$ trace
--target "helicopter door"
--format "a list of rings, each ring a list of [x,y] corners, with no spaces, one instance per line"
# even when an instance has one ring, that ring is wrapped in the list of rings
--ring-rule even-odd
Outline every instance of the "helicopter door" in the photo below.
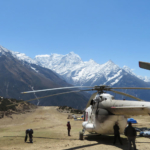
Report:
[[[96,119],[98,117],[98,113],[99,109],[98,111],[100,101],[98,101],[96,108],[96,114],[95,112],[96,116],[95,115]]]
[[[88,112],[86,112],[86,121],[88,121]]]

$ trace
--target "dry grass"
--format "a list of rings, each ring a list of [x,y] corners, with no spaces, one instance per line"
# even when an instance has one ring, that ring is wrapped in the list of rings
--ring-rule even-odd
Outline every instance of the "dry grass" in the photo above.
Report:
[[[59,150],[63,149],[66,150],[71,150],[75,149],[88,150],[92,149],[97,150],[101,149],[102,150],[128,150],[126,137],[122,134],[123,147],[118,143],[115,145],[113,145],[113,136],[102,136],[88,135],[90,136],[85,135],[83,141],[79,141],[79,132],[82,128],[81,125],[81,121],[70,120],[72,127],[71,133],[71,137],[68,137],[67,134],[66,124],[68,120],[67,119],[68,114],[63,113],[59,113],[56,109],[56,107],[40,107],[32,112],[24,114],[17,115],[17,114],[12,115],[13,119],[6,117],[0,120],[0,150],[48,150],[46,149]],[[137,149],[142,150],[148,150],[150,142],[149,138],[136,138]],[[24,142],[25,130],[31,127],[34,131],[33,138],[33,144],[27,143]],[[139,122],[138,127],[150,127],[150,117],[133,117]]]

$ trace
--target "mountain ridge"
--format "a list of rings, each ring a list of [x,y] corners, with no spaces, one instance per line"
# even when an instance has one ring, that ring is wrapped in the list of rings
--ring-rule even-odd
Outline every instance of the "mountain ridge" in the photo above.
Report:
[[[41,66],[52,70],[56,72],[57,73],[62,74],[62,72],[58,72],[60,71],[56,70],[56,67],[58,67],[58,63],[56,66],[56,62],[61,60],[63,64],[64,60],[66,63],[68,60],[69,65],[68,68],[72,68],[71,64],[81,65],[81,67],[85,65],[89,65],[90,64],[98,66],[103,65],[109,63],[115,65],[112,60],[110,60],[103,64],[99,64],[94,61],[95,60],[90,59],[89,61],[85,61],[83,62],[79,55],[78,55],[73,52],[71,52],[65,55],[59,54],[54,53],[50,55],[48,54],[40,55],[36,55],[34,59],[31,58],[24,53],[21,53],[8,50],[5,48],[1,46],[0,47],[0,52],[3,52],[1,51],[2,49],[6,52],[11,52],[15,58],[19,59],[19,60],[27,62],[31,64],[41,65]],[[150,82],[150,78],[145,76],[146,77],[139,76],[134,73],[133,74],[133,69],[128,68],[130,67],[125,66],[124,65],[122,69],[131,74],[134,75],[140,79],[146,82]],[[72,66],[76,69],[78,69],[78,67]],[[46,60],[42,61],[43,59],[47,59]],[[120,67],[118,65],[119,69]],[[64,73],[66,72],[65,70]],[[55,67],[52,67],[53,66]]]
[[[72,86],[63,79],[58,75],[58,74],[51,70],[43,67],[36,64],[35,61],[30,60],[30,58],[26,61],[25,57],[27,58],[29,58],[24,55],[17,53],[17,56],[16,56],[16,52],[12,52],[8,50],[1,47],[0,48],[0,73],[1,71],[0,78],[0,85],[1,83],[0,93],[3,97],[19,99],[27,100],[36,98],[36,100],[32,102],[33,104],[45,106],[53,105],[54,106],[64,106],[64,105],[79,109],[83,109],[85,107],[88,100],[83,94],[77,93],[73,93],[65,95],[61,95],[50,98],[45,98],[44,100],[37,98],[40,97],[44,97],[45,95],[49,95],[58,93],[57,91],[53,91],[37,93],[27,94],[21,94],[21,92],[25,91],[29,91],[43,89],[61,87],[68,86]],[[60,93],[68,91],[69,90],[59,90]],[[22,58],[20,56],[22,56],[25,58]],[[19,57],[21,58],[20,59],[16,58]]]
[[[132,70],[128,67],[127,66],[122,68],[121,68],[115,64],[114,64],[112,60],[110,60],[107,62],[103,64],[98,64],[93,60],[86,61],[84,62],[80,59],[82,61],[77,61],[72,59],[74,58],[68,58],[67,61],[70,60],[72,61],[70,62],[69,61],[67,65],[65,60],[64,62],[64,57],[68,56],[66,55],[59,55],[59,60],[57,56],[55,57],[54,56],[56,54],[51,54],[53,55],[53,57],[52,59],[50,55],[49,54],[49,59],[47,59],[39,55],[35,57],[35,61],[36,59],[38,64],[48,68],[51,69],[64,77],[70,84],[77,85],[85,85],[85,82],[88,82],[88,80],[92,80],[94,81],[90,84],[92,85],[96,85],[95,82],[100,76],[106,79],[102,84],[106,84],[108,79],[109,80],[110,80],[117,77],[122,71],[123,70],[130,74],[143,80],[144,81],[149,81],[149,78],[145,77],[140,77],[134,74]],[[110,71],[112,73],[114,72],[118,71],[117,73],[118,75],[114,75],[112,78],[113,73],[109,76]],[[112,81],[112,84],[110,85],[113,85],[117,82]],[[53,59],[53,58],[57,58],[58,59]],[[74,63],[71,63],[73,62],[74,60]],[[62,59],[63,57],[63,61]],[[110,77],[111,75],[111,79]],[[58,61],[55,61],[56,60]],[[103,72],[105,73],[102,73]],[[121,79],[121,76],[120,77]]]
[[[82,61],[82,60],[79,55],[78,55],[73,52],[68,53],[70,54],[63,55],[59,54],[43,55],[37,55],[34,60],[24,54],[23,54],[16,52],[10,52],[14,55],[13,57],[18,59],[19,60],[24,64],[28,63],[28,65],[34,72],[39,73],[37,68],[40,67],[44,67],[45,69],[52,70],[52,72],[54,72],[63,79],[67,81],[69,84],[76,85],[86,86],[105,85],[119,87],[146,87],[150,86],[150,83],[144,81],[136,75],[133,72],[129,67],[125,66],[121,68],[110,60],[103,64],[99,64],[97,63],[93,60],[92,59],[88,61]],[[139,93],[137,90],[132,90],[134,91],[129,91],[128,95],[129,94],[136,96],[140,98],[145,100],[149,100],[150,95],[148,91],[142,91],[142,89]],[[121,96],[117,96],[118,99],[123,97]],[[49,77],[44,74],[45,78]],[[125,90],[121,92],[126,92]],[[6,48],[5,51],[7,51]]]

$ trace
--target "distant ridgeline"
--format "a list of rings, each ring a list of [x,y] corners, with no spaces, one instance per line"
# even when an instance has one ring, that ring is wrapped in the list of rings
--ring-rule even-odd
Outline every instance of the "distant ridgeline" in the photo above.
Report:
[[[22,113],[26,111],[32,109],[30,108],[35,108],[38,107],[34,105],[27,102],[23,102],[23,100],[10,99],[9,97],[9,99],[7,98],[0,97],[0,118],[2,118],[5,116],[3,115],[9,116],[14,113]],[[22,102],[24,103],[19,103]],[[11,106],[8,106],[9,105]]]

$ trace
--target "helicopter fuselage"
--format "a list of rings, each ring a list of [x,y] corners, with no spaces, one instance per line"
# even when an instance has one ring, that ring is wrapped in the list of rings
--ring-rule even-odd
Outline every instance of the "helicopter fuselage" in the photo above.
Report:
[[[150,113],[150,102],[139,101],[119,100],[115,100],[113,96],[109,94],[105,93],[98,95],[94,98],[92,103],[91,104],[88,108],[86,108],[84,115],[84,120],[86,120],[82,123],[83,129],[89,132],[92,132],[100,134],[114,134],[113,127],[116,121],[118,124],[120,129],[120,133],[124,133],[124,130],[127,125],[127,118],[128,116],[137,115],[149,115]]]

